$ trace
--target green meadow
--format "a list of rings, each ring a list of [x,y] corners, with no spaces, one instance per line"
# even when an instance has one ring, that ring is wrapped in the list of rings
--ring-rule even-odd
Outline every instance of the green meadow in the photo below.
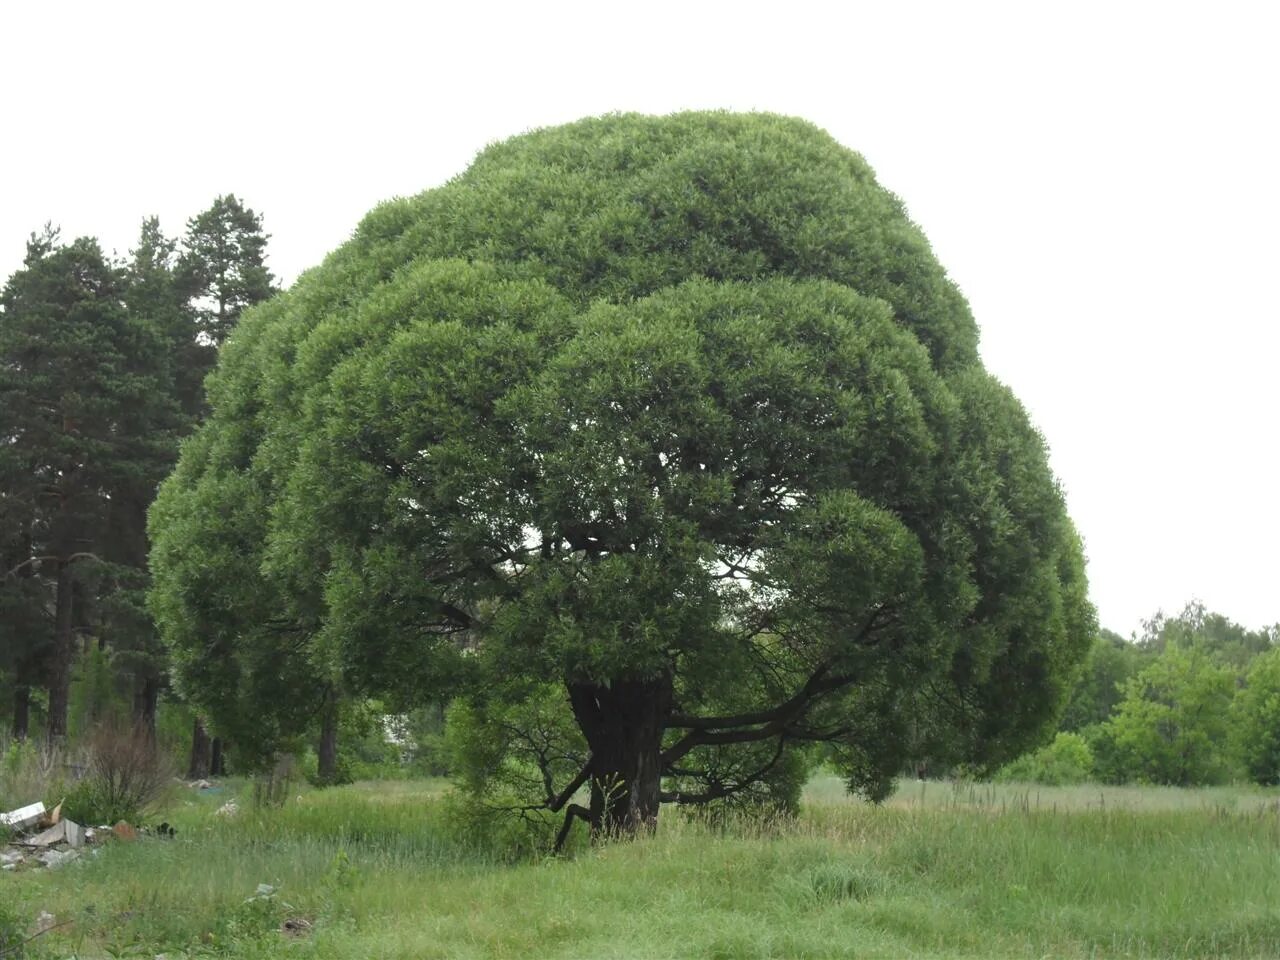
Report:
[[[28,957],[594,958],[919,957],[1273,957],[1280,954],[1280,794],[1258,788],[1197,789],[1033,786],[907,782],[879,808],[846,797],[833,777],[810,783],[798,818],[708,823],[666,808],[657,835],[634,842],[579,846],[561,858],[511,856],[482,838],[463,841],[451,830],[443,781],[380,782],[293,793],[281,808],[254,809],[248,787],[230,781],[221,791],[199,794],[179,787],[165,814],[177,828],[176,838],[104,843],[97,853],[56,870],[31,869],[0,875],[0,914],[29,926],[43,910],[59,925],[22,947]],[[237,791],[243,794],[235,817],[214,814]]]

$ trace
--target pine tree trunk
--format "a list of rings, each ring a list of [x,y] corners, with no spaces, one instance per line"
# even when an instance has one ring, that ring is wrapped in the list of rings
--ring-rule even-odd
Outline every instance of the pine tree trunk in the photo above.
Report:
[[[224,750],[224,741],[219,737],[214,737],[211,743],[210,770],[210,775],[214,777],[220,777],[225,775]]]
[[[160,685],[159,678],[152,676],[148,676],[142,680],[135,690],[133,715],[135,730],[150,743],[154,745],[156,738],[156,718]]]
[[[30,689],[28,685],[20,683],[14,687],[13,698],[13,713],[12,734],[14,740],[23,741],[27,739],[29,734],[30,714]]]
[[[197,717],[194,722],[191,752],[187,778],[191,780],[205,779],[210,775],[211,765],[211,743],[202,718]]]
[[[65,561],[58,561],[55,607],[55,627],[51,666],[49,672],[47,734],[51,744],[63,741],[67,734],[68,711],[72,663],[75,651],[73,628],[73,579],[71,565]]]
[[[318,780],[323,784],[332,784],[336,782],[337,776],[338,724],[339,705],[337,696],[331,692],[327,696],[322,715],[321,730],[318,746]]]
[[[619,680],[607,685],[569,683],[568,688],[572,709],[591,750],[592,762],[590,777],[590,819],[592,836],[629,836],[656,828],[659,809],[662,737],[671,708],[672,682],[669,676],[640,680]]]

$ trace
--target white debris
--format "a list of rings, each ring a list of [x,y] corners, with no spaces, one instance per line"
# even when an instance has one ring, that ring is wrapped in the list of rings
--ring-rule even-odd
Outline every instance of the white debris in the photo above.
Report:
[[[36,859],[50,869],[55,869],[77,859],[80,855],[78,851],[69,850],[51,850],[39,855]]]
[[[18,831],[24,830],[36,825],[46,812],[43,802],[39,802],[5,813],[0,813],[0,826],[6,827],[11,830]]]

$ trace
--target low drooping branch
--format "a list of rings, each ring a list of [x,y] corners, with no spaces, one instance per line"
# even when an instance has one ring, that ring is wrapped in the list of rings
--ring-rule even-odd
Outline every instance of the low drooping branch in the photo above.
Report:
[[[590,775],[591,767],[591,758],[589,754],[587,760],[579,772],[559,794],[554,797],[548,794],[548,809],[552,812],[558,812],[586,782]]]
[[[674,718],[671,725],[689,728],[690,732],[662,753],[663,766],[668,766],[678,761],[696,747],[722,745],[762,741],[790,733],[790,726],[801,718],[811,705],[822,697],[852,684],[856,678],[853,674],[830,675],[830,664],[817,668],[801,689],[785,702],[770,710],[727,717],[705,718],[686,717]]]
[[[567,808],[564,821],[557,835],[553,848],[555,854],[560,853],[566,840],[574,818],[578,818],[589,824],[591,823],[591,815],[588,809],[578,804],[572,804]]]
[[[782,757],[788,737],[783,735],[778,738],[777,747],[768,761],[760,767],[745,775],[729,780],[712,774],[708,771],[685,771],[683,775],[705,780],[708,784],[708,789],[702,793],[672,792],[661,793],[661,802],[701,805],[732,796],[762,781]]]
[[[830,670],[830,664],[824,664],[816,669],[799,691],[786,701],[770,709],[735,715],[715,717],[700,717],[682,714],[673,714],[667,726],[698,730],[715,730],[767,723],[790,715],[791,711],[806,704],[812,697],[815,689]]]
[[[664,761],[673,762],[694,746],[704,743],[731,743],[767,739],[780,733],[785,725],[800,717],[816,699],[852,684],[856,676],[851,673],[831,675],[833,664],[828,661],[819,665],[796,693],[782,703],[768,709],[735,715],[708,717],[676,713],[669,718],[668,726],[687,729],[693,731],[664,754]],[[884,603],[873,607],[856,633],[856,643],[864,644],[878,632],[890,610]],[[739,730],[748,727],[759,727],[755,730]]]

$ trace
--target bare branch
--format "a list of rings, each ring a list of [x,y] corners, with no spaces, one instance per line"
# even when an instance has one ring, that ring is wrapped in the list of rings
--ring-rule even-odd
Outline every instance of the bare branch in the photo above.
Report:
[[[572,804],[567,808],[564,821],[555,841],[553,851],[556,855],[560,853],[567,838],[572,821],[576,817],[589,824],[591,820],[590,813],[586,808],[578,804]]]
[[[591,759],[589,755],[587,761],[579,772],[559,794],[554,797],[548,796],[548,809],[554,812],[558,812],[582,786],[590,775]]]

